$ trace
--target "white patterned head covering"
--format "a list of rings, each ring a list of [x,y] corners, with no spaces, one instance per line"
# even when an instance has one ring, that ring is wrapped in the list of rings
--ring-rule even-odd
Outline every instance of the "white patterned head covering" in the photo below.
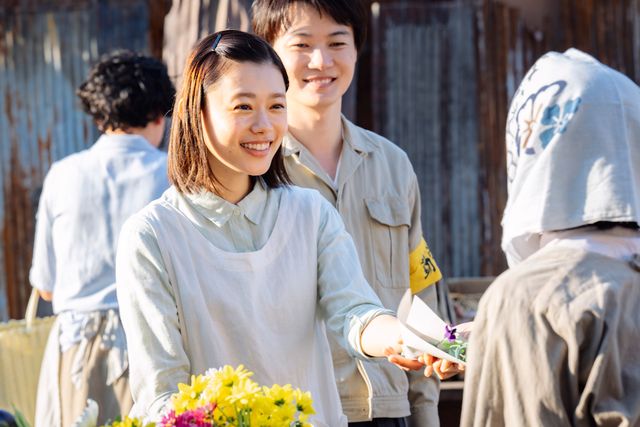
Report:
[[[640,223],[640,88],[626,76],[602,64],[589,55],[575,49],[570,49],[563,53],[550,52],[538,60],[525,77],[512,101],[507,122],[507,143],[508,199],[502,220],[503,232],[502,245],[510,264],[521,261],[539,249],[540,235],[545,232],[569,229],[602,221]]]

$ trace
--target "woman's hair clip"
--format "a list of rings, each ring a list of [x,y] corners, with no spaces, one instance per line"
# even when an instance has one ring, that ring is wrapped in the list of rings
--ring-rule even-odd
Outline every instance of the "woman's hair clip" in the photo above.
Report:
[[[215,51],[222,37],[222,33],[219,33],[216,38],[212,46],[211,51]]]

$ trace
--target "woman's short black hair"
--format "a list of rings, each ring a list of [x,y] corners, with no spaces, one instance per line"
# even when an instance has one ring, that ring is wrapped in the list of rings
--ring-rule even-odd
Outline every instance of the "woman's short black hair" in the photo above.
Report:
[[[87,78],[79,87],[76,92],[81,102],[84,111],[91,116],[101,131],[144,127],[150,122],[169,113],[173,104],[175,93],[175,89],[168,75],[166,66],[158,60],[138,53],[126,50],[118,50],[102,57],[100,61],[92,67]]]

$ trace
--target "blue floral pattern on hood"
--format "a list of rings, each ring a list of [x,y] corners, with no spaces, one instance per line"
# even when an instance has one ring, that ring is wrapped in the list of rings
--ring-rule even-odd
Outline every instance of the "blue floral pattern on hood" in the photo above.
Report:
[[[561,111],[560,105],[556,104],[550,106],[545,109],[540,122],[543,125],[548,127],[540,133],[540,138],[543,150],[547,146],[554,136],[558,134],[564,133],[569,123],[577,111],[581,102],[581,98],[575,98],[577,99],[567,101]]]

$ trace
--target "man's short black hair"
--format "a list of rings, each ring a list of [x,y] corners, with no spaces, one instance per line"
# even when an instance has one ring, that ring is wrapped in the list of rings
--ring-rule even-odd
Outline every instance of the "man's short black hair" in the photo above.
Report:
[[[296,3],[305,4],[317,10],[320,15],[329,17],[339,24],[349,26],[353,31],[356,50],[360,52],[366,38],[368,18],[366,9],[362,0],[254,0],[252,7],[252,23],[254,32],[266,40],[272,45],[279,36],[289,27],[289,19],[290,7]]]
[[[126,50],[119,50],[103,56],[99,62],[92,67],[86,80],[79,87],[76,92],[82,104],[83,110],[91,116],[101,131],[118,129],[125,130],[135,127],[144,127],[150,122],[169,113],[172,107],[175,95],[175,89],[168,75],[166,66],[156,59]]]

